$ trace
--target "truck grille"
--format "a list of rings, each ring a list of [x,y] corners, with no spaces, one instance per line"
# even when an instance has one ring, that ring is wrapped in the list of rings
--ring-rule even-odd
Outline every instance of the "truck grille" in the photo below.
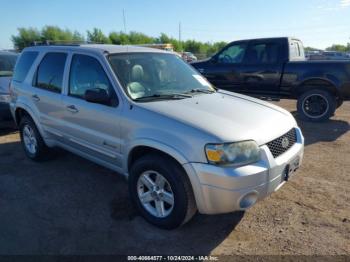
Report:
[[[272,154],[274,158],[276,158],[284,153],[292,147],[296,142],[296,132],[295,128],[293,128],[285,134],[274,140],[268,143],[267,144],[268,147]]]

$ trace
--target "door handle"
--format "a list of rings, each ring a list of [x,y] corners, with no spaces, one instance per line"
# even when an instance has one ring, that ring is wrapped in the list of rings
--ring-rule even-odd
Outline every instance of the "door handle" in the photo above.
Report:
[[[33,100],[38,102],[39,100],[40,102],[40,99],[38,95],[34,94],[35,95],[32,95]]]
[[[67,105],[67,110],[73,113],[77,113],[79,110],[73,105],[69,105],[68,107]]]

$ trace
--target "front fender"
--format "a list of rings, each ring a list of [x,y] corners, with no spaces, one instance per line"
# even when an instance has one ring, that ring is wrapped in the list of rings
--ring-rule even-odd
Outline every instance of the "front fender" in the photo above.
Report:
[[[172,146],[164,143],[155,139],[145,138],[137,138],[139,139],[135,139],[130,143],[125,146],[125,157],[123,163],[123,168],[128,174],[128,163],[130,152],[135,148],[139,146],[144,146],[152,148],[158,150],[167,154],[171,156],[178,161],[178,163],[182,165],[187,163],[189,162],[187,158],[178,150]]]

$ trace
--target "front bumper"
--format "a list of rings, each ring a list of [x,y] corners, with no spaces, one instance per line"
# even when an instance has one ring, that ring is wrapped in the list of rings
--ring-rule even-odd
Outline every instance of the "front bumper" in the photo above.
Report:
[[[213,165],[201,163],[188,163],[183,165],[190,178],[195,196],[198,209],[201,214],[209,214],[226,213],[238,210],[244,210],[248,208],[258,201],[264,198],[273,192],[278,190],[285,182],[284,176],[287,165],[298,159],[300,165],[301,164],[304,150],[304,139],[299,128],[297,128],[297,140],[296,144],[283,154],[275,159],[266,145],[261,147],[261,159],[259,162],[249,165],[235,168],[231,167],[221,167]]]

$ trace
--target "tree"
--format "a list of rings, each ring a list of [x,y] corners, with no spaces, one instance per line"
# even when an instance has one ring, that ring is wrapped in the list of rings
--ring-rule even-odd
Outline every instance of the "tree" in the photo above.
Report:
[[[42,40],[40,32],[37,29],[33,28],[18,28],[18,35],[10,37],[16,49],[21,50],[26,47],[31,45],[33,42]]]
[[[343,52],[350,51],[350,49],[348,49],[349,45],[348,43],[348,46],[338,44],[334,44],[330,47],[326,48],[327,51],[334,51]]]
[[[131,44],[130,43],[129,38],[127,34],[126,34],[121,31],[119,32],[112,32],[109,34],[109,38],[112,44],[123,45]]]
[[[89,42],[100,43],[104,44],[111,43],[110,39],[106,36],[103,33],[101,29],[95,28],[91,31],[87,30],[87,39]]]
[[[35,42],[56,41],[68,42],[77,41],[84,41],[84,37],[80,33],[76,31],[73,33],[67,29],[63,30],[56,26],[44,26],[41,31],[33,28],[18,28],[19,34],[15,36],[12,36],[12,41],[15,48],[21,50],[26,47],[31,45]]]
[[[212,55],[226,45],[226,42],[208,43],[210,42],[205,43],[194,40],[181,41],[164,33],[161,33],[159,37],[152,37],[140,32],[133,31],[126,33],[121,31],[117,32],[112,32],[107,36],[103,33],[101,29],[93,28],[92,30],[87,31],[87,40],[91,42],[102,43],[109,43],[121,45],[129,44],[134,45],[161,43],[165,44],[169,43],[173,45],[175,51],[189,51],[197,55],[201,58]],[[12,41],[16,49],[21,50],[27,46],[31,45],[35,41],[44,41],[48,40],[65,42],[84,41],[84,36],[77,31],[73,31],[66,29],[62,29],[56,26],[47,25],[40,30],[33,28],[18,28],[18,35],[12,36]]]
[[[319,51],[321,50],[316,48],[310,47],[305,47],[305,49],[304,47],[305,51]]]

